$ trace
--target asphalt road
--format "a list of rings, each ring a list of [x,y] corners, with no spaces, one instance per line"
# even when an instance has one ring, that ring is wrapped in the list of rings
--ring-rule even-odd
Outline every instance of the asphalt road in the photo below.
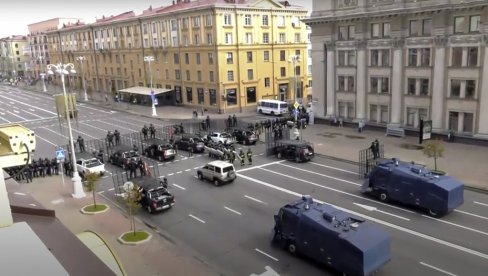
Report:
[[[374,222],[389,232],[392,238],[392,260],[376,274],[382,275],[486,275],[488,268],[488,195],[465,191],[465,203],[452,213],[440,219],[435,219],[425,215],[422,211],[403,206],[380,203],[359,193],[360,182],[355,166],[317,156],[311,163],[299,164],[263,156],[264,144],[259,144],[253,148],[255,155],[253,166],[236,166],[239,176],[234,183],[218,187],[196,179],[196,169],[211,160],[204,154],[196,154],[188,158],[185,151],[180,151],[176,159],[170,162],[151,162],[169,180],[171,192],[176,196],[176,207],[161,213],[151,215],[141,210],[139,218],[156,227],[162,236],[172,243],[189,245],[206,262],[218,267],[222,275],[246,275],[263,273],[265,266],[269,266],[281,275],[331,275],[337,274],[325,267],[300,257],[295,257],[270,244],[270,232],[273,225],[273,216],[280,207],[303,194],[308,194],[317,199],[354,213]],[[36,157],[54,157],[55,145],[66,145],[68,133],[65,126],[59,126],[52,97],[11,88],[0,85],[0,123],[18,122],[35,131],[37,138]],[[103,138],[109,130],[117,129],[122,133],[139,131],[144,124],[154,123],[157,127],[170,123],[156,119],[140,117],[85,104],[81,104],[79,120],[73,124],[75,137],[81,135],[87,140],[94,138]],[[117,198],[112,179],[107,174],[99,184],[99,194],[114,202]],[[106,164],[107,169],[112,173],[123,173],[120,168]]]

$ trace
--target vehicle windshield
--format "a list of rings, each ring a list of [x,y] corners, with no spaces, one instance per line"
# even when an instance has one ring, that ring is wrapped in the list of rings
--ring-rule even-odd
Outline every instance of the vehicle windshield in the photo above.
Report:
[[[235,170],[234,169],[233,166],[230,166],[223,168],[223,170],[224,173],[231,171]]]
[[[162,188],[161,188],[154,190],[150,192],[150,197],[153,198],[158,198],[165,195],[166,193],[166,189]]]
[[[222,133],[221,137],[222,135],[222,138],[229,138],[232,136],[230,134],[226,133]]]
[[[91,160],[86,160],[85,165],[88,168],[90,168],[98,166],[102,164],[98,159],[89,159]]]
[[[280,108],[284,109],[288,108],[288,104],[286,103],[281,103],[280,106]]]
[[[138,157],[139,156],[138,152],[134,151],[129,151],[125,153],[126,158]]]

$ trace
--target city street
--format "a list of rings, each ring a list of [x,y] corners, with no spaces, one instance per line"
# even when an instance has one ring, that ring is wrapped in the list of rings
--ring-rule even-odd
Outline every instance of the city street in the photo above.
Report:
[[[196,154],[189,158],[186,151],[179,151],[175,161],[151,163],[158,167],[160,175],[168,178],[170,191],[175,195],[176,201],[174,208],[155,214],[149,214],[142,209],[139,213],[139,218],[156,228],[163,237],[173,244],[184,244],[206,258],[201,261],[219,268],[222,275],[241,275],[260,274],[267,265],[281,275],[335,275],[330,269],[303,258],[294,256],[270,243],[271,230],[274,224],[273,217],[282,206],[306,194],[319,201],[331,204],[375,223],[389,232],[392,238],[392,261],[376,273],[379,275],[486,275],[488,267],[488,195],[465,190],[465,203],[449,215],[438,219],[430,217],[420,210],[393,204],[386,204],[365,196],[359,192],[361,181],[357,176],[357,166],[317,156],[311,162],[299,164],[264,156],[264,143],[259,143],[253,148],[254,158],[252,166],[235,164],[238,173],[237,179],[234,183],[217,187],[208,182],[202,182],[196,178],[196,170],[211,160],[206,154]],[[68,132],[65,124],[60,127],[53,98],[49,95],[29,92],[17,87],[0,86],[0,124],[19,123],[34,131],[38,137],[35,158],[54,158],[56,146],[66,145],[68,141]],[[80,102],[79,107],[79,119],[72,122],[74,139],[80,135],[86,140],[104,138],[108,131],[118,129],[122,134],[140,131],[143,125],[153,123],[157,128],[171,123],[159,119],[142,117]],[[112,178],[108,174],[100,180],[98,194],[118,205]],[[106,169],[112,173],[126,173],[120,168],[106,163]],[[130,141],[121,141],[129,145]]]

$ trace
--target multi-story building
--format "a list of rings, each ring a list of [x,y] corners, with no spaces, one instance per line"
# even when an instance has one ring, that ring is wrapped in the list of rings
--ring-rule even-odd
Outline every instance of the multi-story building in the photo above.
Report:
[[[384,125],[390,123],[402,125],[406,128],[417,129],[420,118],[432,120],[434,131],[441,132],[452,130],[462,134],[488,137],[488,77],[488,48],[488,3],[484,0],[336,0],[328,1],[314,0],[313,13],[305,22],[312,27],[312,50],[314,84],[313,95],[319,102],[316,116],[325,117],[339,116],[352,121],[364,120],[372,124]]]
[[[47,20],[43,21],[34,23],[28,25],[28,29],[29,33],[27,37],[30,49],[30,72],[29,72],[32,77],[39,78],[40,73],[46,72],[46,65],[50,63],[50,58],[48,48],[48,44],[46,32],[57,30],[73,23],[82,24],[82,19],[74,18],[54,18]]]
[[[103,18],[92,24],[81,26],[69,26],[47,34],[51,61],[71,62],[79,65],[75,58],[85,56],[84,68],[87,88],[92,91],[115,91],[134,86],[148,86],[151,79],[148,72],[152,71],[154,87],[172,90],[168,95],[172,102],[210,109],[227,109],[240,110],[254,107],[260,98],[276,98],[284,100],[293,100],[296,91],[297,98],[304,98],[304,89],[308,82],[306,73],[307,51],[306,25],[300,21],[308,15],[304,8],[270,0],[216,0],[194,1],[184,0],[165,7],[151,8],[136,16],[131,12],[112,17]],[[144,56],[154,56],[154,62],[144,63]],[[293,63],[289,57],[297,55],[301,57],[298,62]],[[78,77],[82,70],[78,67]],[[295,91],[295,72],[297,83]]]
[[[30,52],[26,36],[18,35],[14,35],[4,38],[0,38],[0,75],[3,77],[21,77],[25,76],[26,70],[29,70],[30,66],[29,60]]]

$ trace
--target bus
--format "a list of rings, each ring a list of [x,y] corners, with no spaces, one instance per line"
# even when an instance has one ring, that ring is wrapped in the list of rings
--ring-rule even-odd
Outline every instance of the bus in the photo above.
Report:
[[[270,100],[262,99],[264,100],[259,100],[257,104],[257,113],[262,114],[280,115],[288,113],[288,103],[283,101],[275,100]]]

